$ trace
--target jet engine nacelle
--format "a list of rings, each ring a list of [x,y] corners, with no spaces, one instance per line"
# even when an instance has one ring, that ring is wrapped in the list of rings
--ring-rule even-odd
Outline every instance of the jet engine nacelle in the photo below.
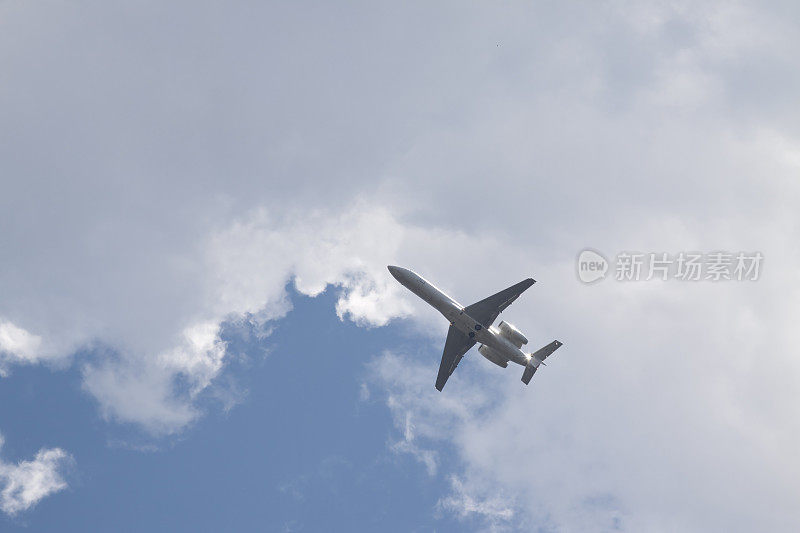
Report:
[[[493,363],[505,369],[508,365],[508,361],[499,353],[490,347],[485,345],[481,345],[478,350],[480,354]]]
[[[528,339],[514,326],[502,320],[498,326],[500,334],[507,339],[519,347],[528,343]]]

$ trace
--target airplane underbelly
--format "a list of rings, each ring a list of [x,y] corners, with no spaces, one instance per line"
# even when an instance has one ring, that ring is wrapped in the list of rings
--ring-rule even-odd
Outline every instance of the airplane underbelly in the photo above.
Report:
[[[464,333],[477,342],[492,349],[493,357],[499,361],[511,361],[524,366],[527,362],[525,355],[522,351],[505,338],[498,334],[494,328],[487,329],[473,319],[461,310],[452,320],[452,324],[460,331]],[[502,367],[502,364],[492,359],[489,359]]]
[[[479,334],[479,342],[489,347],[499,357],[501,357],[507,361],[511,361],[524,366],[527,362],[527,358],[523,352],[504,338],[503,338],[489,331]]]
[[[456,311],[458,312],[454,312],[450,318],[452,323],[458,330],[472,338],[479,340],[475,337],[482,331],[482,326],[475,321],[461,310]]]

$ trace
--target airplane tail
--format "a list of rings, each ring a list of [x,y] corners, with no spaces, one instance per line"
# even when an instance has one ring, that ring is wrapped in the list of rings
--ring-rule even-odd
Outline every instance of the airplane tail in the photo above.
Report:
[[[539,365],[543,365],[546,358],[562,345],[562,342],[556,340],[531,354],[522,376],[521,381],[527,385],[528,385]]]
[[[537,369],[537,367],[534,363],[533,359],[526,365],[526,366],[521,379],[524,384],[528,385],[533,376]]]

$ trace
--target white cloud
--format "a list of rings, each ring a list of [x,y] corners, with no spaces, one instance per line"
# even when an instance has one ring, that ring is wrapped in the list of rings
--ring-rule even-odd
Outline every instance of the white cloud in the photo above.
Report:
[[[197,418],[196,400],[225,368],[224,346],[214,332],[224,320],[251,312],[258,323],[284,316],[289,307],[283,286],[292,279],[300,293],[315,295],[332,285],[343,289],[335,310],[341,317],[374,327],[421,308],[404,300],[383,268],[387,262],[405,262],[428,272],[481,263],[475,255],[497,254],[492,269],[497,279],[517,276],[519,260],[536,266],[554,254],[572,254],[578,246],[616,242],[636,216],[671,218],[682,224],[720,224],[738,208],[757,210],[748,199],[773,195],[784,183],[750,179],[764,164],[730,156],[742,139],[730,133],[758,100],[731,70],[792,46],[794,33],[779,16],[768,16],[754,6],[697,8],[659,4],[600,6],[593,16],[576,17],[569,6],[509,5],[500,10],[473,7],[453,25],[445,6],[423,23],[413,16],[414,42],[396,18],[371,10],[357,31],[310,21],[293,6],[252,10],[193,8],[186,22],[187,38],[204,42],[210,20],[231,38],[200,58],[175,39],[168,15],[145,3],[134,8],[147,28],[135,31],[114,11],[98,5],[86,12],[67,4],[20,4],[7,12],[9,23],[0,40],[0,50],[25,50],[27,54],[0,54],[0,67],[15,84],[0,95],[4,123],[14,132],[2,145],[4,261],[0,274],[1,368],[44,360],[65,361],[82,348],[102,357],[85,367],[85,388],[97,397],[104,413],[116,419],[176,430]],[[785,113],[759,115],[765,128],[793,144]],[[312,23],[337,38],[291,44],[301,34],[286,29]],[[731,202],[726,212],[702,213],[721,194]],[[282,50],[308,51],[303,60],[286,62]],[[463,286],[477,293],[492,286],[480,278]],[[206,331],[200,346],[185,337],[195,327]],[[151,47],[129,47],[142,34],[151,35]],[[767,67],[781,75],[787,66],[776,59]],[[692,112],[688,115],[657,105],[662,96],[671,107]],[[175,391],[179,380],[187,380],[192,391]],[[379,55],[362,42],[381,42]],[[713,100],[710,113],[693,113]],[[263,49],[258,59],[240,52]],[[187,14],[177,3],[163,9]],[[635,205],[639,213],[616,214]]]
[[[435,451],[419,447],[415,442],[414,425],[412,414],[406,411],[405,416],[402,438],[392,443],[390,447],[395,453],[403,453],[411,455],[424,465],[429,475],[435,475],[438,467],[437,460],[437,455]],[[390,408],[392,403],[390,399]]]
[[[65,451],[59,448],[43,449],[38,452],[33,460],[10,463],[0,460],[0,510],[11,516],[27,510],[34,506],[45,497],[68,488],[67,484],[63,478],[63,471],[72,459]],[[0,434],[0,451],[3,445],[3,439]]]
[[[337,210],[293,211],[279,220],[264,209],[255,210],[211,237],[206,253],[209,269],[211,307],[221,315],[232,313],[260,313],[285,300],[284,285],[292,279],[298,292],[311,296],[317,296],[331,284],[344,290],[337,306],[338,314],[369,325],[383,325],[390,317],[407,315],[410,311],[393,279],[387,279],[386,264],[397,252],[407,233],[406,228],[384,207],[372,205],[366,201],[357,201]],[[262,318],[271,318],[285,313],[285,307],[278,306],[278,311]]]
[[[185,375],[192,380],[190,392],[194,394],[210,385],[213,377],[217,375],[222,367],[226,349],[225,345],[219,337],[220,324],[213,322],[207,322],[192,325],[183,331],[183,344],[161,355],[159,363],[165,367]]]
[[[200,414],[195,402],[201,394],[213,387],[215,379],[225,367],[226,346],[219,336],[221,324],[227,319],[247,315],[253,323],[260,324],[282,317],[290,310],[285,287],[291,280],[299,292],[314,297],[331,284],[342,289],[336,309],[339,316],[366,325],[384,325],[391,317],[408,315],[411,309],[394,280],[387,276],[385,265],[394,257],[407,231],[388,211],[358,202],[338,214],[322,211],[287,214],[283,220],[277,220],[260,208],[208,237],[196,267],[204,273],[197,288],[199,295],[194,315],[202,318],[184,328],[172,347],[149,353],[122,351],[113,359],[104,359],[84,366],[84,388],[98,400],[105,416],[110,419],[139,424],[155,434],[173,433],[182,429]],[[180,390],[185,383],[189,390]]]
[[[437,502],[437,508],[454,514],[461,519],[477,519],[485,524],[489,530],[496,531],[510,529],[511,522],[514,517],[514,511],[509,497],[503,494],[477,495],[470,492],[470,488],[466,485],[464,481],[453,475],[450,480],[452,493]]]
[[[526,388],[519,381],[521,368],[498,369],[471,351],[440,395],[433,387],[440,344],[424,349],[425,365],[415,357],[384,354],[373,363],[373,398],[382,389],[400,435],[407,435],[408,420],[413,421],[413,448],[406,449],[415,459],[446,450],[456,461],[455,470],[439,469],[443,474],[471,479],[472,491],[485,496],[514,495],[513,499],[495,499],[514,511],[514,527],[578,530],[616,529],[639,531],[726,529],[745,532],[765,522],[772,531],[791,530],[800,518],[789,502],[800,496],[799,463],[790,459],[800,439],[797,405],[791,399],[800,384],[800,369],[793,355],[796,338],[781,326],[787,316],[798,316],[794,297],[781,300],[782,280],[790,279],[798,255],[793,251],[785,266],[773,263],[771,274],[754,285],[652,283],[621,285],[608,280],[592,288],[558,272],[570,270],[571,263],[540,269],[542,280],[505,314],[529,333],[533,349],[556,337],[566,342],[549,366]],[[444,500],[458,517],[475,502],[454,494]],[[759,302],[770,292],[777,307],[766,311]],[[734,473],[738,483],[726,482]]]
[[[176,381],[180,376],[180,372],[173,368],[165,367],[158,363],[158,358],[149,358],[132,356],[106,360],[84,367],[84,388],[94,396],[99,403],[103,415],[108,419],[139,424],[147,430],[156,435],[175,433],[196,419],[199,413],[193,405],[193,398],[189,395],[177,391]]]
[[[14,363],[32,363],[37,361],[40,355],[39,350],[42,342],[41,338],[7,321],[0,321],[0,376],[6,375],[5,367],[9,364]]]

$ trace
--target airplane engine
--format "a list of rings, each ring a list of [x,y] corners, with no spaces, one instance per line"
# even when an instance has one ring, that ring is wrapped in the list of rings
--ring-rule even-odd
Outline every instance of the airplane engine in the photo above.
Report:
[[[502,320],[498,326],[500,334],[507,339],[519,347],[528,343],[528,339],[514,326]]]
[[[485,345],[481,345],[478,350],[480,354],[484,356],[488,360],[497,365],[505,369],[508,365],[508,361],[501,355],[497,352],[491,348]]]

